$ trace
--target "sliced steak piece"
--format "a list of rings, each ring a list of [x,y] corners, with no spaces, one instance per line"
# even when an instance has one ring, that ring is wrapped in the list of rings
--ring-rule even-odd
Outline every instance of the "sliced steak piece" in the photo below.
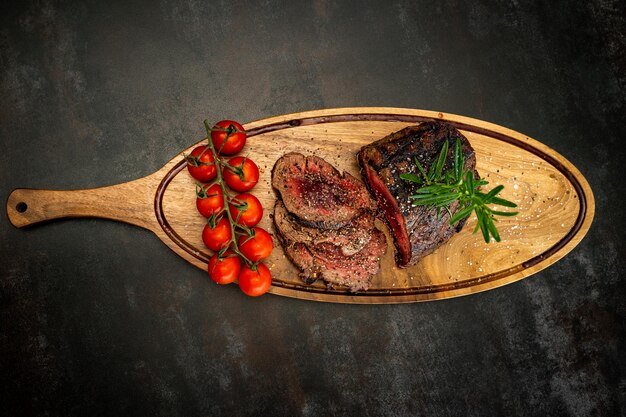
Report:
[[[337,229],[345,225],[363,211],[373,209],[375,205],[363,183],[346,172],[342,174],[325,160],[315,156],[307,156],[297,153],[287,153],[276,162],[272,171],[272,186],[280,194],[287,210],[309,226]]]
[[[420,175],[414,162],[416,158],[426,170],[434,163],[445,140],[449,142],[449,151],[444,169],[448,169],[452,166],[455,141],[459,138],[462,144],[462,150],[465,160],[465,169],[475,171],[476,160],[474,151],[468,141],[459,131],[449,124],[432,121],[403,129],[362,148],[357,155],[362,175],[372,193],[378,202],[393,236],[396,249],[396,264],[401,267],[413,265],[447,241],[464,226],[465,219],[454,227],[449,225],[450,216],[445,210],[441,210],[441,217],[437,219],[436,209],[424,206],[413,207],[410,198],[420,186],[414,183],[403,180],[399,177],[401,173],[410,173]],[[455,203],[448,208],[454,215],[458,205]]]
[[[347,173],[342,174],[331,165],[319,157],[289,153],[277,160],[272,172],[272,185],[283,200],[278,199],[274,209],[274,223],[277,234],[286,254],[301,271],[300,277],[306,283],[312,283],[321,277],[329,286],[339,285],[348,287],[351,292],[369,289],[371,278],[380,269],[380,258],[386,251],[386,236],[374,226],[375,203],[364,184]]]
[[[328,243],[339,247],[343,255],[351,255],[359,252],[370,241],[374,227],[374,215],[369,211],[359,214],[343,227],[338,229],[323,229],[304,225],[296,218],[289,214],[285,206],[282,201],[277,200],[274,210],[274,223],[277,230],[288,240],[292,242],[303,243],[309,245],[318,245],[324,243]]]
[[[370,241],[358,252],[350,256],[345,256],[338,246],[328,243],[322,243],[315,245],[309,245],[304,243],[290,241],[279,232],[278,236],[287,255],[296,266],[301,270],[300,277],[306,284],[311,284],[321,277],[328,286],[340,285],[347,286],[353,292],[365,290],[369,288],[372,276],[377,273],[380,267],[380,259],[386,251],[387,245],[385,235],[379,230],[374,227]]]

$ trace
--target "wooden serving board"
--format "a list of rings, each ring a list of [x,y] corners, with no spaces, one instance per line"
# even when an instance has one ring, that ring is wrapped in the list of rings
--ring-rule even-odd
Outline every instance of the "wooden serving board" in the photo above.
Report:
[[[347,303],[397,303],[422,301],[460,296],[498,287],[522,279],[547,267],[563,257],[581,241],[591,225],[595,206],[591,188],[580,172],[561,155],[539,142],[519,133],[494,124],[470,118],[430,111],[394,108],[339,108],[296,113],[269,118],[245,124],[249,137],[244,152],[256,162],[261,172],[260,182],[253,191],[267,210],[260,226],[274,232],[270,215],[276,197],[270,185],[271,168],[276,160],[286,152],[295,151],[322,157],[338,168],[360,178],[355,154],[363,146],[409,125],[433,119],[449,122],[462,131],[476,151],[478,172],[494,186],[501,183],[506,187],[500,196],[518,204],[519,216],[499,219],[498,226],[502,242],[485,244],[480,233],[472,234],[477,219],[471,217],[464,229],[446,244],[411,268],[399,269],[394,265],[394,249],[384,224],[378,226],[387,233],[389,248],[382,261],[381,271],[374,277],[370,291],[353,294],[342,288],[328,289],[321,283],[306,285],[299,280],[297,270],[285,256],[279,243],[266,263],[272,271],[273,283],[270,293],[310,300]],[[205,271],[211,252],[202,245],[201,234],[205,219],[196,211],[194,182],[185,168],[183,153],[189,153],[196,144],[177,155],[160,170],[146,177],[122,184],[86,190],[57,191],[49,190],[15,189],[8,198],[7,211],[10,221],[18,228],[48,220],[65,217],[98,217],[122,221],[149,229],[174,251],[195,266]]]

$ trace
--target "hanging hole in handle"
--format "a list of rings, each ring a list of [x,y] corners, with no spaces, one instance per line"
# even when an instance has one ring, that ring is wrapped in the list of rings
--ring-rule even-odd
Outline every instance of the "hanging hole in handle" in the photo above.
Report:
[[[15,208],[19,213],[23,213],[28,209],[28,205],[24,202],[19,202],[15,207]]]

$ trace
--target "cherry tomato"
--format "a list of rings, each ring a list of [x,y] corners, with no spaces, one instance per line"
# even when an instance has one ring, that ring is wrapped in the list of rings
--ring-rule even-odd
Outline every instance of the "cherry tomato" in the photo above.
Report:
[[[224,198],[220,184],[215,184],[209,187],[207,183],[203,186],[198,188],[197,193],[196,206],[199,212],[205,217],[211,217],[212,214],[218,215],[220,211],[224,208]]]
[[[267,292],[271,285],[272,279],[271,274],[266,265],[262,263],[258,263],[255,270],[250,269],[247,265],[242,266],[238,279],[239,286],[242,291],[249,296],[259,296]]]
[[[237,195],[229,204],[229,210],[232,217],[236,223],[250,227],[257,225],[260,221],[263,215],[263,208],[259,200],[254,195],[247,193],[243,193]]]
[[[269,256],[273,249],[273,241],[271,235],[263,229],[259,227],[252,228],[254,234],[252,237],[245,235],[241,236],[238,241],[239,250],[246,258],[253,262],[256,262]]]
[[[218,253],[215,253],[210,259],[208,265],[208,272],[211,279],[219,284],[228,284],[234,282],[237,278],[241,269],[241,260],[233,251],[226,251],[220,260]]]
[[[209,147],[204,145],[194,148],[189,156],[187,156],[187,168],[192,177],[201,182],[208,182],[215,178],[217,172],[213,157]]]
[[[208,222],[204,227],[202,234],[202,239],[205,245],[213,251],[218,251],[227,246],[231,239],[232,233],[230,223],[226,217],[222,217],[212,228]]]
[[[228,120],[221,120],[212,129],[216,129],[211,132],[211,138],[216,151],[224,155],[233,155],[240,151],[245,145],[247,136],[245,130],[242,125],[234,121]]]
[[[229,187],[235,191],[242,192],[250,191],[258,182],[259,178],[259,170],[256,164],[250,159],[239,156],[230,159],[228,163],[232,168],[228,167],[224,167],[222,173],[224,180]]]

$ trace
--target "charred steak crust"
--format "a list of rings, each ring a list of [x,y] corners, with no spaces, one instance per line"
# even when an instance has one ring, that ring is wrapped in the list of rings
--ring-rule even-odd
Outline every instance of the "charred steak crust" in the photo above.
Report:
[[[307,226],[335,229],[343,227],[361,212],[374,209],[375,204],[363,183],[348,173],[341,173],[330,164],[321,158],[314,156],[307,156],[297,153],[286,153],[275,164],[272,171],[272,186],[280,195],[288,212],[300,219]]]
[[[400,130],[362,148],[357,155],[362,175],[370,191],[378,203],[393,237],[396,250],[396,264],[401,267],[413,265],[447,241],[464,226],[466,218],[455,227],[449,225],[450,216],[444,209],[437,220],[436,209],[423,206],[413,207],[409,197],[414,194],[419,185],[403,180],[399,177],[401,173],[410,173],[420,175],[414,162],[416,158],[426,170],[433,164],[446,139],[449,144],[449,151],[444,169],[450,169],[453,163],[454,144],[458,137],[461,141],[465,164],[464,169],[475,171],[476,160],[474,151],[466,138],[454,127],[445,123],[432,121]],[[456,211],[458,205],[454,204],[449,208],[453,215]]]

